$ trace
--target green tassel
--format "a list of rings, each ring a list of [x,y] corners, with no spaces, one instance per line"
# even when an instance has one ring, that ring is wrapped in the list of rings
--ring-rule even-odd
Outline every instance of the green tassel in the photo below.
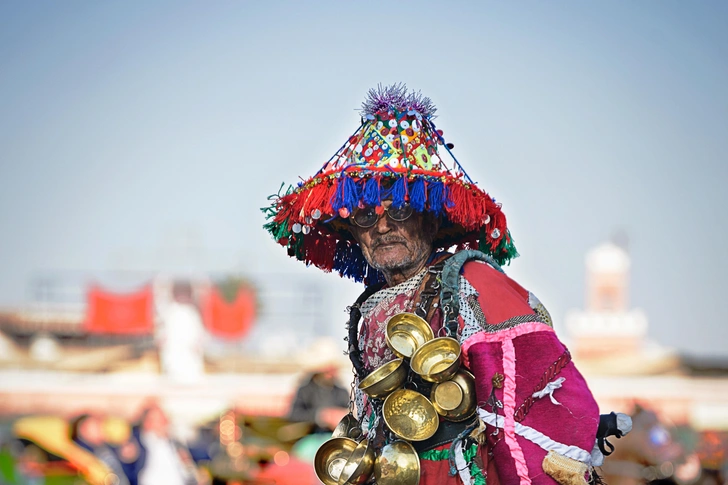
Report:
[[[424,451],[419,453],[419,457],[424,460],[435,461],[448,460],[450,456],[450,452],[449,448],[438,450],[432,450]],[[478,444],[474,444],[469,448],[463,451],[463,456],[466,462],[471,462],[476,455],[478,451]]]
[[[487,485],[487,480],[482,471],[473,460],[478,452],[478,444],[474,444],[462,453],[466,463],[470,463],[470,473],[473,480],[473,485]],[[418,453],[421,460],[436,461],[449,460],[450,454],[449,447],[441,450],[430,450]]]
[[[506,228],[506,234],[502,238],[493,256],[500,265],[504,265],[509,264],[511,260],[519,256],[511,235],[509,230]]]
[[[479,239],[478,250],[486,254],[491,255],[496,262],[501,266],[509,264],[511,260],[515,259],[519,254],[514,244],[513,239],[508,229],[506,229],[506,233],[501,239],[495,250],[493,250],[487,240],[485,228],[481,228]]]
[[[487,481],[481,469],[472,461],[470,468],[471,476],[473,479],[473,485],[487,485]]]
[[[277,242],[283,238],[290,238],[291,234],[288,228],[288,219],[280,223],[273,221],[264,224],[264,228],[274,239]]]
[[[440,450],[430,450],[419,453],[420,459],[432,461],[440,461],[449,459],[449,450],[448,448]]]

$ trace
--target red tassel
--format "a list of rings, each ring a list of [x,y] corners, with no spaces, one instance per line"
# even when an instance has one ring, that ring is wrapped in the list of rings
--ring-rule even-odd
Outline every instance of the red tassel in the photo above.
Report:
[[[326,272],[331,272],[334,265],[334,258],[337,242],[335,237],[328,236],[319,232],[314,233],[312,232],[304,238],[304,259],[306,263],[316,266]]]
[[[481,192],[475,190],[471,188],[466,188],[460,183],[448,184],[448,197],[451,204],[445,208],[450,220],[455,223],[460,225],[468,231],[476,229],[480,226],[485,215],[485,208],[484,199],[488,197]]]
[[[311,188],[306,196],[302,209],[304,213],[304,217],[310,217],[312,212],[317,209],[321,211],[323,216],[324,213],[330,215],[334,213],[331,207],[331,200],[336,192],[335,184],[327,180]]]
[[[274,219],[275,222],[280,223],[288,219],[290,222],[290,217],[292,213],[294,203],[296,198],[299,195],[295,193],[291,193],[279,199],[277,206],[279,210]]]

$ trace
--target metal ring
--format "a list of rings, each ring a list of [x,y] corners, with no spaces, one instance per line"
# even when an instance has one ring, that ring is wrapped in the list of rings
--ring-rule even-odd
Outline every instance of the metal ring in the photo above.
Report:
[[[411,386],[415,389],[412,389],[416,391],[420,388],[419,387],[413,380],[410,380],[404,383],[403,388],[407,389],[407,384],[411,384]]]

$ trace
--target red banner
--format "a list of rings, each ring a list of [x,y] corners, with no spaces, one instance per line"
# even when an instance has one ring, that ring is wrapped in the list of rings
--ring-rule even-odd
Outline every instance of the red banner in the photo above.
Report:
[[[247,288],[239,289],[234,302],[226,301],[217,288],[213,287],[207,295],[203,305],[204,320],[207,328],[214,336],[230,339],[238,339],[243,337],[250,329],[254,320],[256,300],[254,290]]]
[[[137,292],[129,294],[119,294],[108,292],[97,286],[92,286],[87,292],[86,328],[88,332],[100,334],[149,335],[154,332],[153,309],[152,311],[153,298],[152,289],[148,286]]]

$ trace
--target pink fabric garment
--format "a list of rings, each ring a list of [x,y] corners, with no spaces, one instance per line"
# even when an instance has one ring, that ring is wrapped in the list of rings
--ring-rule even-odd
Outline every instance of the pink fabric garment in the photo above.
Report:
[[[567,351],[549,326],[539,323],[523,323],[513,328],[473,335],[465,343],[471,370],[476,378],[476,389],[479,402],[487,402],[494,388],[493,377],[497,374],[503,375],[505,380],[503,387],[494,389],[495,398],[505,405],[498,409],[483,408],[502,416],[506,413],[506,431],[488,426],[489,441],[500,480],[505,485],[520,485],[530,482],[536,484],[555,484],[554,480],[543,472],[542,463],[547,451],[509,430],[509,424],[514,418],[511,400],[517,410],[539,387],[550,367]],[[599,418],[598,407],[586,383],[573,364],[570,362],[551,378],[565,377],[562,387],[554,391],[554,396],[561,405],[554,404],[547,396],[536,400],[520,422],[565,445],[573,445],[590,452],[594,444]],[[515,316],[536,315],[528,303],[528,293],[506,276],[483,264],[469,262],[465,267],[464,276],[478,292],[478,299],[488,325],[496,325]],[[524,470],[519,458],[522,452],[528,470]],[[508,380],[515,377],[515,388],[510,387]],[[515,397],[509,396],[515,390]]]

